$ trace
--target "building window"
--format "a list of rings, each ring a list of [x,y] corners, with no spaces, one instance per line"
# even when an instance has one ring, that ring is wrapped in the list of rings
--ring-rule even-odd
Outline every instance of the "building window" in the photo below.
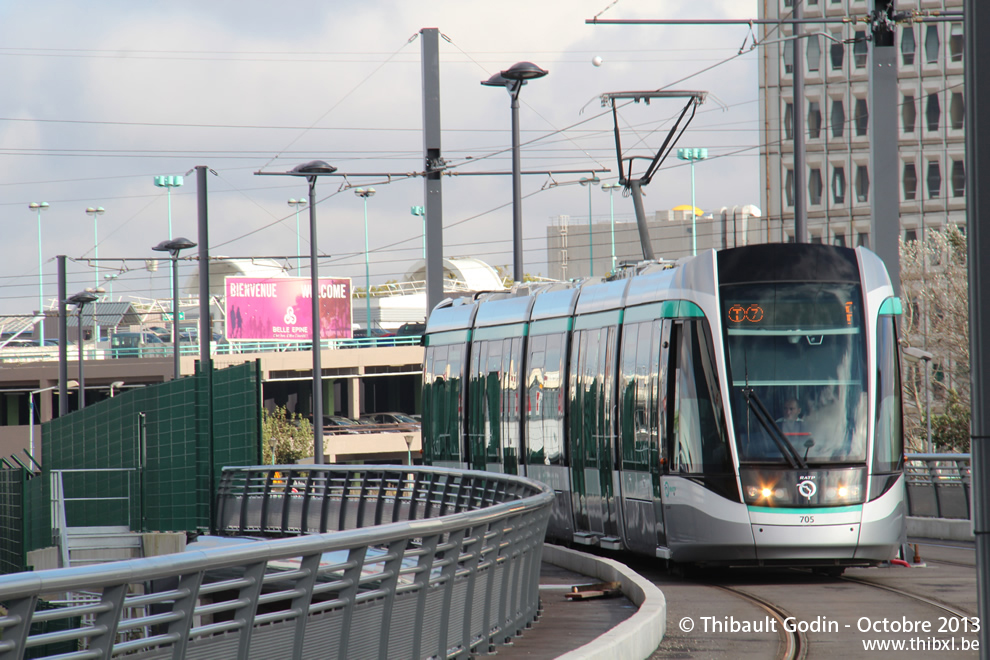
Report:
[[[903,66],[909,66],[914,64],[916,45],[913,27],[909,26],[901,29],[901,39],[900,47],[902,62]]]
[[[807,59],[808,71],[812,72],[816,72],[820,70],[821,51],[820,36],[816,34],[811,34],[807,39],[806,55]]]
[[[925,44],[926,61],[929,63],[937,63],[939,58],[940,42],[937,25],[928,25],[926,33]]]
[[[823,242],[822,236],[811,234],[810,237],[810,243],[813,244],[822,244]]]
[[[831,69],[835,71],[841,71],[843,66],[844,58],[844,44],[840,42],[833,42],[830,46],[830,51]]]
[[[789,140],[793,139],[793,103],[785,103],[784,120],[784,127],[785,139]]]
[[[905,163],[902,176],[902,183],[904,191],[904,199],[909,201],[916,199],[917,187],[918,182],[916,169],[914,163]]]
[[[928,95],[926,103],[926,116],[927,130],[930,132],[937,132],[939,129],[941,110],[937,91]]]
[[[843,137],[845,120],[844,105],[842,99],[833,99],[830,116],[831,130],[834,138],[839,138]]]
[[[857,235],[857,246],[862,246],[868,248],[869,246],[869,234],[866,232],[859,232]]]
[[[855,104],[855,116],[856,136],[863,136],[867,135],[869,120],[869,112],[866,98],[857,98]]]
[[[822,120],[819,103],[816,101],[810,101],[808,108],[808,134],[810,139],[816,139],[820,137]]]
[[[960,92],[953,92],[951,96],[950,105],[950,124],[952,129],[961,131],[964,127],[964,122],[965,106],[963,94]]]
[[[963,62],[963,49],[964,45],[963,32],[963,27],[961,23],[952,23],[950,30],[949,50],[951,62]]]
[[[784,44],[783,51],[784,70],[785,74],[793,74],[794,46],[794,41],[789,41]]]
[[[965,197],[965,165],[963,160],[953,160],[951,173],[953,196],[957,198]]]
[[[835,204],[845,204],[845,193],[846,183],[844,171],[844,168],[840,166],[833,167],[832,186],[833,200]]]
[[[816,168],[812,168],[809,174],[808,185],[809,199],[809,203],[813,205],[820,205],[822,200],[822,195],[823,183],[820,169]]]
[[[858,69],[866,68],[868,53],[868,46],[866,42],[866,36],[865,31],[856,31],[854,36],[855,40],[853,48],[854,60],[854,66]]]
[[[942,178],[939,161],[933,160],[928,163],[926,179],[927,183],[929,199],[935,199],[940,197]]]
[[[905,242],[917,241],[917,234],[916,230],[912,229],[907,229],[904,236]]]
[[[793,169],[787,169],[785,176],[785,196],[786,204],[789,208],[794,206],[794,184]]]
[[[902,116],[902,125],[904,133],[913,133],[915,129],[916,117],[917,112],[916,109],[915,97],[912,95],[904,95],[901,112]]]
[[[833,243],[835,246],[846,247],[845,234],[836,232],[834,235]]]
[[[864,165],[856,165],[856,196],[858,202],[869,202],[869,177],[868,166]]]

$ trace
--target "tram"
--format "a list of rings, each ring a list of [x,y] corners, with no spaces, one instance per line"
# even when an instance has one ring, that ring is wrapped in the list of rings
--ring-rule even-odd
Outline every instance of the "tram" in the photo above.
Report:
[[[906,533],[900,379],[895,318],[902,312],[883,263],[872,251],[811,244],[765,244],[708,252],[673,263],[650,262],[579,282],[519,285],[508,291],[445,300],[431,312],[424,337],[423,442],[425,460],[431,464],[522,474],[550,485],[557,493],[548,529],[549,541],[627,550],[678,562],[706,565],[809,566],[840,573],[847,566],[876,564],[894,557]]]

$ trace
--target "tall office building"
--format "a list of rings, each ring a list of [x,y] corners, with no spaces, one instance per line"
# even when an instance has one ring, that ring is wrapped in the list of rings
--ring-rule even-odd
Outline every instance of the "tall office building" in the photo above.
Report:
[[[761,154],[762,206],[772,241],[794,240],[794,113],[801,112],[805,122],[806,161],[804,175],[809,241],[851,246],[870,245],[870,197],[878,193],[899,195],[901,232],[907,240],[923,236],[924,230],[952,223],[965,226],[964,104],[962,0],[895,0],[895,12],[956,12],[948,20],[899,23],[896,28],[898,110],[894,117],[872,117],[869,105],[869,25],[861,20],[873,9],[873,0],[763,0],[759,3],[761,18],[790,18],[798,1],[803,18],[857,19],[846,23],[804,23],[799,31],[808,35],[796,40],[786,40],[795,33],[793,24],[761,26],[760,71],[760,129],[765,132]],[[870,168],[870,126],[889,121],[898,123],[898,190],[889,192],[875,189]],[[793,75],[795,65],[804,71],[804,92],[801,99],[794,99]]]

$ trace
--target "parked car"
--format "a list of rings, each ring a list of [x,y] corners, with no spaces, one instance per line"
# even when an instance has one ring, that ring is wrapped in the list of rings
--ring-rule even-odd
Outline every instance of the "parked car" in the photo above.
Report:
[[[421,423],[409,415],[403,413],[388,412],[384,413],[371,413],[362,415],[360,419],[369,421],[374,424],[385,425],[402,425],[420,427]]]
[[[426,322],[416,322],[414,323],[406,323],[398,328],[395,334],[397,336],[420,336],[425,332]]]
[[[113,357],[117,358],[136,357],[162,357],[170,354],[170,350],[158,335],[152,332],[119,332],[110,336],[110,345]]]
[[[369,432],[357,421],[347,417],[335,415],[323,415],[323,424],[324,430],[333,433],[360,433]],[[312,417],[309,417],[310,422],[312,423]]]

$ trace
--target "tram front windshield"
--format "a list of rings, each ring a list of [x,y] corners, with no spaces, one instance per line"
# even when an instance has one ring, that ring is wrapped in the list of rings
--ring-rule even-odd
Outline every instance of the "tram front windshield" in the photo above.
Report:
[[[731,285],[721,287],[723,322],[725,328],[731,398],[730,407],[740,460],[744,463],[786,463],[794,467],[857,463],[866,461],[867,437],[867,404],[865,342],[860,287],[850,283],[772,283]]]

